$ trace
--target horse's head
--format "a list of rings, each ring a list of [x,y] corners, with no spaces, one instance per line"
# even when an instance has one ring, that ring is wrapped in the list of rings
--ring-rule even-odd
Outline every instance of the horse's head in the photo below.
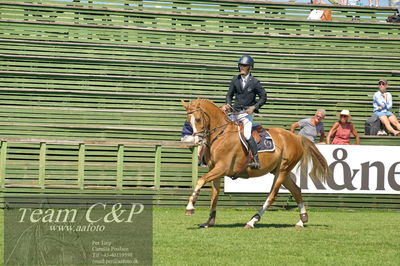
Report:
[[[187,114],[187,120],[191,125],[193,129],[193,134],[195,138],[195,143],[199,145],[204,144],[209,133],[210,127],[210,117],[202,103],[202,100],[198,100],[192,101],[187,104],[182,100],[182,104],[186,110]]]

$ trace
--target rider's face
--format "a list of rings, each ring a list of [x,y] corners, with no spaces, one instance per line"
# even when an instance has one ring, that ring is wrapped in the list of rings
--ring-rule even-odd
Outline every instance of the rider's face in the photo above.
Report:
[[[240,74],[244,76],[247,76],[249,74],[251,67],[250,65],[239,65]]]

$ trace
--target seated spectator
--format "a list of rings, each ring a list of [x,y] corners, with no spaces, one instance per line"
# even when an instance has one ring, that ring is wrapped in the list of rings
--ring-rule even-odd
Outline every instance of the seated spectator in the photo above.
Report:
[[[182,126],[181,137],[181,141],[184,142],[194,142],[195,140],[195,139],[193,135],[193,129],[191,125],[188,121],[185,121],[184,125]]]
[[[323,143],[324,138],[325,136],[324,129],[324,125],[322,121],[325,117],[325,110],[321,109],[320,109],[318,110],[317,110],[314,116],[310,118],[303,119],[299,121],[292,124],[291,127],[290,131],[294,134],[296,128],[300,127],[299,135],[303,135],[307,137],[309,139],[314,142],[316,137],[320,134],[319,143]]]
[[[190,123],[191,122],[185,121],[184,125],[182,126],[181,137],[181,141],[184,142],[193,143],[195,142],[195,138],[193,135],[193,129]],[[206,167],[207,166],[204,160],[204,154],[205,150],[204,146],[199,146],[198,153],[198,166],[202,167]]]
[[[387,92],[388,82],[383,79],[378,80],[379,90],[374,94],[373,98],[373,102],[374,112],[379,118],[389,132],[396,136],[400,134],[400,124],[395,115],[390,111],[392,107],[392,96],[390,92]],[[396,130],[391,126],[393,125],[398,129]]]
[[[327,3],[322,0],[312,0],[311,3],[312,4],[316,5],[319,4],[325,4]]]
[[[360,143],[360,138],[353,124],[349,121],[351,118],[349,110],[342,110],[340,114],[338,114],[339,118],[339,121],[335,122],[329,132],[327,138],[327,144],[335,144],[348,145],[350,144],[350,134],[354,134],[353,135],[356,139],[356,144],[359,145]],[[332,143],[331,142],[331,138],[333,135],[333,139]]]
[[[369,0],[369,6],[372,6],[379,7],[379,0],[375,0],[375,5],[373,5],[373,0]]]
[[[355,6],[360,5],[360,0],[342,0],[342,4],[344,5],[348,5]]]

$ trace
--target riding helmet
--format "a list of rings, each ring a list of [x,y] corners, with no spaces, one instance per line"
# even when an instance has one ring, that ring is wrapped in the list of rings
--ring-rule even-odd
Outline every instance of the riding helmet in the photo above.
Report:
[[[244,55],[239,59],[238,63],[238,67],[240,65],[249,65],[253,67],[254,67],[254,61],[252,57],[248,55]]]

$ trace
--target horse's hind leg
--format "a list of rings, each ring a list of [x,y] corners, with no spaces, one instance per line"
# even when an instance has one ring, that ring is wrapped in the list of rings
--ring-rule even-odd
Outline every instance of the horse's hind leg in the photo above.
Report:
[[[207,228],[215,225],[216,211],[217,204],[220,190],[221,177],[212,181],[212,189],[211,202],[211,206],[210,215],[206,223],[199,225],[199,226],[203,228]]]
[[[301,191],[301,190],[290,177],[285,180],[283,184],[291,193],[297,202],[300,213],[300,220],[296,223],[295,227],[304,227],[304,222],[305,224],[308,220],[308,215],[302,198]]]

